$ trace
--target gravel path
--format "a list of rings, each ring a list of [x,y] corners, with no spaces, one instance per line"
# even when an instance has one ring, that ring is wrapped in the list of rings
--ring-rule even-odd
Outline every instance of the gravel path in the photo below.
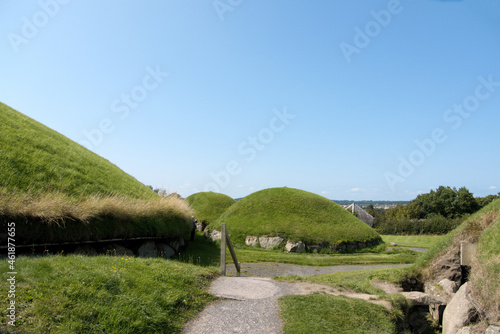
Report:
[[[210,334],[229,333],[268,334],[282,333],[282,323],[279,313],[278,299],[283,296],[292,294],[303,295],[319,291],[335,295],[346,295],[352,298],[358,298],[370,301],[379,297],[352,293],[346,294],[335,289],[308,283],[288,283],[275,281],[268,277],[296,275],[309,276],[332,272],[397,267],[405,265],[374,265],[354,266],[308,267],[276,263],[254,263],[252,264],[242,264],[242,272],[243,276],[256,274],[261,277],[220,277],[213,282],[209,292],[223,299],[210,305],[201,312],[197,318],[187,324],[182,333],[186,334],[203,333]],[[228,270],[228,276],[232,274]]]
[[[185,329],[184,334],[197,333],[217,334],[222,333],[245,333],[252,334],[281,333],[282,323],[279,314],[278,298],[291,294],[300,294],[300,289],[289,283],[276,282],[268,278],[242,277],[219,277],[212,285],[210,292],[224,300],[211,304],[193,321],[188,324]]]

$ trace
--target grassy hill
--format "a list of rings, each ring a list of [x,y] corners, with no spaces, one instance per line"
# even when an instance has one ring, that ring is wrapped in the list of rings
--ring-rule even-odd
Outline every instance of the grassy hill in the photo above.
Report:
[[[156,195],[153,191],[108,161],[62,135],[0,102],[0,187],[3,191],[40,193],[57,191],[75,197],[86,195],[115,195],[139,198],[150,198]]]
[[[498,278],[500,274],[500,200],[495,200],[482,209],[472,215],[458,227],[446,235],[433,247],[419,258],[410,272],[410,276],[425,281],[434,281],[441,273],[443,260],[450,262],[454,260],[459,263],[458,250],[461,242],[477,244],[476,261],[474,261],[470,271],[470,281],[472,285],[472,292],[475,300],[490,318],[491,324],[500,321],[500,284]]]
[[[19,243],[36,243],[93,240],[112,238],[147,237],[173,237],[188,235],[191,228],[189,221],[192,213],[186,202],[173,196],[167,198],[158,196],[155,192],[105,159],[95,154],[64,136],[0,102],[0,221],[4,232],[9,222],[15,222]]]
[[[285,187],[268,189],[254,193],[240,200],[231,206],[214,224],[214,228],[219,229],[222,223],[226,223],[230,234],[235,244],[243,244],[247,235],[260,236],[264,235],[271,236],[277,235],[297,241],[303,241],[307,244],[313,244],[348,245],[360,242],[365,243],[370,242],[375,243],[379,241],[380,237],[374,230],[341,207],[333,202],[321,196],[304,191]]]
[[[211,192],[201,192],[190,195],[189,197],[185,198],[194,210],[195,214],[194,214],[198,221],[204,221],[207,225],[216,221],[230,206],[236,202],[233,198],[223,194]]]

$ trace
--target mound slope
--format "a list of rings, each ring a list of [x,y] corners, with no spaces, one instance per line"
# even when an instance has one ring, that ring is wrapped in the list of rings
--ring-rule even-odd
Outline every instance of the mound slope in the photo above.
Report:
[[[223,194],[212,192],[201,192],[190,195],[186,199],[193,209],[195,213],[195,216],[200,222],[204,221],[207,225],[212,223],[216,221],[228,208],[236,202],[233,198]]]
[[[14,222],[16,226],[17,244],[52,243],[79,241],[96,241],[105,239],[153,237],[174,238],[188,236],[192,226],[190,222],[191,209],[185,201],[174,196],[166,198],[162,197],[110,162],[64,136],[0,102],[0,225],[3,231],[7,231],[7,225]],[[7,234],[1,233],[0,240],[2,244]]]
[[[97,155],[59,133],[0,102],[0,189],[9,192],[28,192],[32,193],[59,192],[74,197],[99,194],[104,196],[109,195],[114,195],[138,198],[150,198],[156,195],[152,190],[105,159]]]
[[[379,242],[380,236],[371,228],[338,205],[326,198],[306,191],[284,187],[286,188],[271,188],[254,193],[240,200],[230,207],[214,224],[214,228],[219,229],[222,223],[226,223],[229,232],[235,244],[243,244],[247,235],[260,236],[279,236],[296,241],[302,241],[307,244],[314,244],[334,246],[368,244],[374,244]]]

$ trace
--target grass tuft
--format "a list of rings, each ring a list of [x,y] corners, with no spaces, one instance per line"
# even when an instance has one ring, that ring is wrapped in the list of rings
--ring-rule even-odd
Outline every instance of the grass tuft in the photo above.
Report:
[[[0,220],[6,231],[6,224],[16,222],[16,232],[20,236],[19,243],[29,244],[35,243],[101,240],[113,238],[150,237],[159,237],[172,238],[181,236],[186,237],[192,228],[191,220],[192,210],[186,201],[176,196],[142,199],[106,196],[90,196],[79,199],[72,198],[60,192],[48,193],[43,195],[8,193],[4,190],[0,195]]]

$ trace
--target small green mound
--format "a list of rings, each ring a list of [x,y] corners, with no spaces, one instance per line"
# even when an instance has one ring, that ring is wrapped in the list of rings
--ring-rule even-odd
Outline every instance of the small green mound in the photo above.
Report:
[[[195,217],[200,221],[204,221],[207,225],[214,222],[232,205],[236,202],[233,198],[223,194],[211,192],[200,192],[191,195],[188,197],[186,199],[193,209],[195,213]]]
[[[306,191],[284,187],[267,189],[252,194],[240,200],[230,207],[217,221],[214,225],[214,229],[220,229],[221,223],[226,223],[231,238],[235,244],[244,244],[246,236],[279,236],[296,241],[302,241],[307,244],[312,244],[336,246],[347,246],[352,245],[358,247],[362,244],[375,244],[381,241],[380,237],[374,230],[351,214],[339,205],[326,198]]]

